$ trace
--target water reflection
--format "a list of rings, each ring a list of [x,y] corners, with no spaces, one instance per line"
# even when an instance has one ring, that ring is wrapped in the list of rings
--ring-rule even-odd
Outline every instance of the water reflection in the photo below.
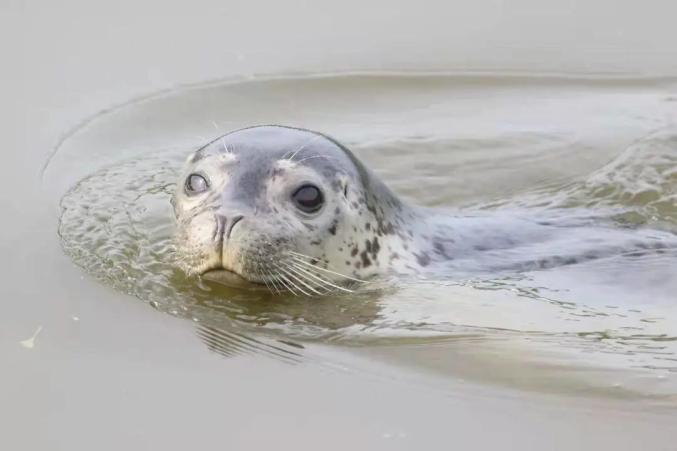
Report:
[[[303,345],[290,341],[285,341],[269,342],[264,339],[255,339],[248,335],[230,331],[223,328],[219,328],[205,325],[198,325],[196,328],[196,334],[205,344],[210,350],[225,357],[231,357],[248,354],[262,354],[286,363],[296,364],[303,361]]]
[[[617,93],[610,84],[564,86],[479,83],[441,77],[426,80],[425,91],[414,77],[367,78],[359,77],[312,81],[291,80],[205,88],[129,106],[129,112],[105,116],[67,141],[62,166],[57,153],[45,175],[60,174],[54,185],[72,187],[62,198],[60,233],[63,246],[74,262],[104,283],[150,303],[160,310],[196,321],[196,333],[211,350],[229,358],[258,352],[294,364],[308,358],[306,346],[310,342],[348,346],[356,352],[381,356],[479,379],[482,374],[498,374],[518,385],[538,385],[527,372],[547,365],[560,371],[584,373],[596,365],[623,371],[645,370],[642,381],[677,372],[677,279],[673,276],[677,255],[672,249],[655,249],[573,265],[530,269],[510,274],[483,274],[456,267],[454,272],[415,280],[383,280],[353,294],[318,298],[274,296],[264,291],[236,290],[183,275],[173,263],[171,193],[183,159],[201,142],[196,135],[214,135],[213,120],[230,128],[253,123],[289,121],[337,134],[401,193],[421,204],[470,205],[490,212],[507,209],[546,213],[555,220],[571,219],[579,209],[601,216],[620,229],[639,225],[668,231],[677,229],[676,134],[663,128],[659,118],[675,119],[657,93],[624,85]],[[200,102],[213,95],[226,102],[246,98],[240,125],[228,119],[223,111],[204,109],[219,102]],[[302,113],[287,105],[288,98],[311,98]],[[656,116],[648,121],[626,113],[628,104]],[[140,116],[158,121],[145,130],[129,125]],[[175,114],[187,100],[199,106],[194,115]],[[337,111],[330,110],[332,91],[347,95]],[[158,142],[157,150],[141,152],[135,142]],[[490,112],[481,101],[489,91],[496,102]],[[379,93],[380,103],[363,102],[364,93]],[[527,110],[519,106],[527,91],[532,101]],[[663,390],[677,392],[673,377]],[[567,124],[571,130],[553,129],[551,123]],[[192,143],[183,147],[162,147],[184,141]],[[540,380],[558,380],[554,371]],[[553,249],[545,246],[538,251],[552,255]],[[415,146],[418,158],[412,164],[411,151]],[[467,95],[480,86],[482,95]],[[642,138],[627,147],[628,138]],[[663,132],[648,133],[659,125]]]

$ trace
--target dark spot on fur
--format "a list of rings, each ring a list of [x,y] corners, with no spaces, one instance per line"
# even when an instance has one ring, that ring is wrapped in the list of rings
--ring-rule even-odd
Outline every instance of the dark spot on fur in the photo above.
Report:
[[[335,219],[332,223],[328,230],[332,235],[336,235],[337,228],[338,224],[338,220]]]
[[[452,259],[452,257],[451,256],[447,254],[447,251],[443,244],[439,241],[434,241],[433,244],[434,253],[446,259]]]
[[[579,261],[574,257],[567,257],[563,259],[562,264],[565,265],[570,265],[575,264]]]
[[[426,252],[424,252],[420,254],[414,253],[414,254],[419,264],[420,265],[424,267],[429,265],[431,260],[429,256]]]
[[[371,225],[368,221],[365,225],[365,230],[369,231],[371,229]]]
[[[358,254],[359,250],[357,246],[356,246],[351,250],[351,254],[350,255],[354,257],[355,256]]]
[[[385,223],[381,220],[377,220],[377,229],[376,229],[380,236],[381,235],[389,235],[394,233],[395,232],[395,228],[393,224],[391,222]]]
[[[360,255],[362,263],[365,268],[371,265],[372,263],[368,255],[366,250],[360,254]]]
[[[380,245],[377,237],[374,237],[371,243],[371,249],[372,259],[376,259],[378,254],[380,250]]]

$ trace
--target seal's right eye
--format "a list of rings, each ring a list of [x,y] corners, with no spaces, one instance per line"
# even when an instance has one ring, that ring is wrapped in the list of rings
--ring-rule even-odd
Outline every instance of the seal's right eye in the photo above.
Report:
[[[209,184],[205,177],[199,174],[190,174],[186,180],[185,189],[188,195],[198,194],[205,191],[209,188]]]

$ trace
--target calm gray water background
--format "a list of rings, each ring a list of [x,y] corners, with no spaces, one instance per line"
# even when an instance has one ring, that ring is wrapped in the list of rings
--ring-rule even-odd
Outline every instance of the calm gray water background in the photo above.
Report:
[[[433,205],[494,196],[509,187],[514,193],[557,176],[562,180],[598,168],[646,134],[674,123],[677,49],[673,20],[677,11],[672,2],[521,2],[481,1],[463,6],[394,2],[355,3],[283,2],[268,5],[236,2],[175,5],[123,2],[102,6],[79,2],[6,2],[1,8],[0,46],[4,55],[1,116],[3,127],[1,271],[5,314],[0,319],[0,354],[4,363],[0,388],[0,446],[4,449],[183,449],[187,447],[373,449],[520,447],[524,449],[673,448],[676,414],[673,405],[613,395],[614,385],[631,383],[573,365],[566,355],[556,369],[531,372],[514,363],[515,349],[498,344],[450,347],[447,343],[415,344],[405,353],[402,347],[348,347],[312,341],[296,352],[267,337],[223,338],[218,331],[196,333],[194,322],[169,316],[88,276],[62,252],[57,234],[58,203],[63,187],[56,176],[43,182],[39,175],[48,155],[73,128],[105,109],[148,94],[186,84],[264,73],[396,70],[484,71],[622,76],[643,81],[617,84],[600,95],[600,86],[568,88],[569,83],[546,83],[534,114],[522,92],[534,92],[531,82],[516,87],[510,95],[483,99],[478,83],[460,91],[481,97],[465,103],[484,107],[467,109],[450,128],[445,146],[493,136],[506,150],[523,148],[501,140],[490,114],[519,112],[512,126],[535,125],[538,139],[526,140],[528,155],[555,149],[518,179],[490,163],[494,155],[484,155],[462,184],[430,201]],[[374,114],[395,118],[399,110],[396,101],[372,104],[368,115],[330,131],[366,144],[383,142],[389,123],[380,130]],[[130,119],[128,133],[115,132],[90,150],[103,153],[119,149],[116,137],[138,146],[131,151],[192,143],[187,134],[180,142],[139,141],[138,137],[165,136]],[[400,175],[407,159],[371,160],[365,150],[364,157],[411,198],[423,199]],[[314,119],[330,127],[354,111],[345,90],[325,118]],[[572,371],[612,392],[581,398],[580,377],[557,377]],[[660,392],[661,382],[674,387],[674,375],[649,383],[640,377],[639,391]],[[569,144],[603,151],[568,159]],[[63,180],[91,172],[93,162],[68,169]],[[241,344],[235,358],[223,358],[221,342]],[[492,183],[478,191],[470,187],[488,171]],[[459,312],[477,320],[479,312],[461,304]],[[457,353],[462,366],[450,369],[449,352]],[[432,186],[455,186],[431,179]],[[553,381],[574,380],[570,387]],[[508,153],[505,164],[520,156]],[[225,104],[220,113],[232,117]],[[217,128],[231,125],[217,119]],[[508,308],[501,320],[510,321]]]

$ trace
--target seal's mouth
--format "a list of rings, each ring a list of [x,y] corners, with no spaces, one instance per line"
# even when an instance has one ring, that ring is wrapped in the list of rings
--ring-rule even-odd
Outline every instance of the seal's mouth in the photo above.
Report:
[[[214,269],[210,269],[200,275],[205,280],[234,288],[256,290],[266,289],[265,285],[257,282],[251,281],[234,272],[224,268],[218,268]]]

